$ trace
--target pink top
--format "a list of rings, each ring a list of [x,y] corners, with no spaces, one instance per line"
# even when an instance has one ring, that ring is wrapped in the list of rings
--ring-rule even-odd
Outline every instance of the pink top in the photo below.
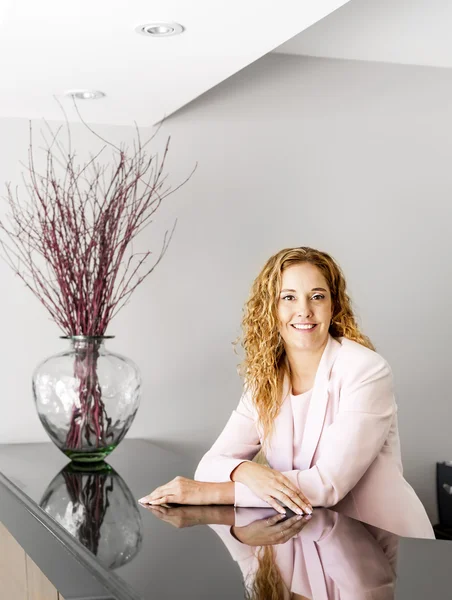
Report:
[[[292,469],[301,469],[301,457],[302,441],[310,403],[313,389],[297,395],[290,394],[290,398],[293,417],[293,462]]]

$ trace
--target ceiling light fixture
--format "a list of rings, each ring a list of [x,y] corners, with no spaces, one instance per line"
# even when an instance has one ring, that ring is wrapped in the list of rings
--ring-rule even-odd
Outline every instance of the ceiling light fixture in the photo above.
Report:
[[[67,91],[64,95],[66,96],[83,100],[91,100],[100,98],[105,97],[105,93],[95,90],[78,89],[76,90],[71,90]]]
[[[182,33],[185,29],[183,26],[177,23],[169,22],[153,22],[155,23],[150,23],[136,27],[135,31],[143,35],[154,37],[166,37]]]

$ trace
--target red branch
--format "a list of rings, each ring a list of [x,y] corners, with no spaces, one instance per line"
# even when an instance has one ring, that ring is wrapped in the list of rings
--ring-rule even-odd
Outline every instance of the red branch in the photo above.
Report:
[[[7,200],[10,212],[0,223],[0,254],[46,308],[65,335],[103,336],[111,320],[128,302],[133,291],[153,271],[164,255],[171,240],[177,220],[168,238],[166,230],[160,255],[151,267],[145,265],[152,252],[134,253],[131,244],[138,234],[148,225],[164,199],[187,182],[196,168],[190,174],[176,189],[164,188],[165,178],[163,172],[170,141],[169,136],[161,162],[155,155],[148,156],[145,149],[154,136],[142,144],[138,129],[132,152],[123,146],[118,147],[103,139],[85,123],[86,127],[106,144],[100,152],[82,165],[76,163],[76,154],[72,149],[69,124],[66,118],[69,148],[64,148],[58,138],[61,127],[55,134],[46,123],[51,136],[44,149],[46,159],[44,172],[38,172],[35,166],[31,122],[27,170],[29,178],[24,180],[28,194],[28,200],[20,199],[18,193],[7,183]],[[106,167],[99,164],[98,159],[108,144],[113,148],[113,161],[109,174]],[[63,170],[64,178],[57,175],[58,167]]]

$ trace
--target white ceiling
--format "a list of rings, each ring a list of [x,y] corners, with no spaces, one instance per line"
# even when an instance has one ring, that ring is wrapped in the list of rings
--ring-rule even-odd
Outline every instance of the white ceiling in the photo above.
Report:
[[[53,96],[63,100],[70,120],[79,120],[69,100],[61,97],[65,90],[80,88],[96,89],[107,93],[104,99],[78,102],[82,115],[88,122],[132,125],[135,120],[141,126],[152,125],[267,53],[344,4],[347,0],[253,0],[160,0],[120,0],[0,0],[0,40],[1,74],[0,117],[44,118],[61,120],[62,114]],[[158,39],[147,38],[133,31],[138,25],[167,20],[181,23],[187,30],[181,35]]]
[[[452,68],[452,0],[352,0],[344,6],[278,48],[275,52],[304,55],[431,66]]]

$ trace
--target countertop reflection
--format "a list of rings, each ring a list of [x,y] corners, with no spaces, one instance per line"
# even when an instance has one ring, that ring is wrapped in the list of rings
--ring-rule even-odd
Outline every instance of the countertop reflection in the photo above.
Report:
[[[71,463],[50,443],[7,445],[0,446],[0,472],[53,520],[55,535],[61,527],[69,532],[74,543],[74,552],[81,545],[91,553],[92,559],[101,565],[107,578],[119,577],[126,584],[116,593],[119,600],[180,598],[207,599],[289,600],[370,599],[387,600],[418,597],[398,594],[398,559],[400,543],[409,541],[416,548],[449,543],[432,540],[406,540],[394,534],[360,522],[328,509],[315,509],[312,517],[299,519],[289,511],[287,518],[282,518],[272,509],[235,508],[231,506],[196,506],[144,507],[136,500],[177,475],[192,477],[197,458],[169,451],[144,440],[125,440],[106,463],[82,469]]]
[[[97,465],[84,468],[71,463],[65,466],[50,483],[39,503],[40,507],[70,533],[84,546],[93,553],[102,564],[109,569],[115,569],[131,561],[141,549],[143,538],[141,514],[131,491],[122,478],[111,466],[104,462]]]

